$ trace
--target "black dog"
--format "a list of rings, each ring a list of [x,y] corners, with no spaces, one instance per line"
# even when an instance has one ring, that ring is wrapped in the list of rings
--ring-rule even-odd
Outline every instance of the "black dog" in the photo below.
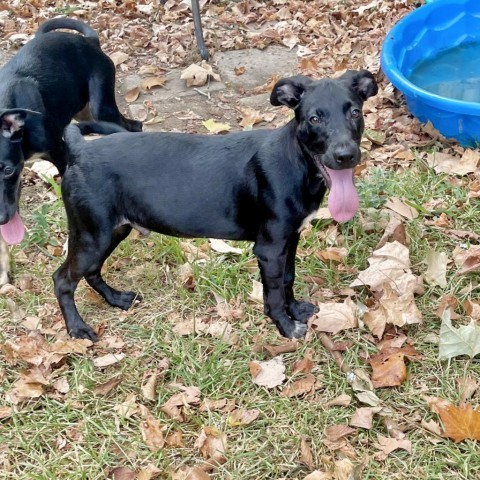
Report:
[[[295,300],[293,292],[296,248],[302,226],[318,208],[329,184],[329,207],[334,219],[345,221],[353,217],[358,206],[358,199],[353,182],[353,169],[361,159],[359,146],[364,125],[362,111],[363,101],[377,92],[377,85],[372,74],[365,71],[347,71],[341,78],[314,81],[302,76],[283,79],[276,84],[271,95],[272,105],[287,105],[295,110],[295,118],[282,128],[271,130],[259,130],[216,136],[169,133],[120,133],[89,142],[83,139],[79,127],[72,125],[66,128],[65,137],[69,158],[62,188],[69,226],[69,244],[67,261],[54,273],[55,292],[65,319],[68,332],[74,337],[95,339],[95,332],[81,319],[74,302],[74,292],[82,276],[112,306],[128,309],[136,297],[134,292],[120,292],[107,285],[101,276],[101,269],[105,260],[133,228],[150,230],[174,236],[207,237],[255,241],[254,251],[259,263],[264,290],[265,311],[285,337],[303,337],[307,327],[306,322],[316,309],[312,304]]]
[[[116,123],[131,131],[142,131],[142,122],[127,119],[119,112],[114,96],[115,68],[113,62],[101,49],[98,37],[94,30],[82,22],[72,19],[58,18],[43,23],[32,40],[27,43],[0,71],[0,234],[6,242],[11,244],[20,243],[24,234],[24,227],[18,212],[21,173],[25,160],[36,153],[43,153],[58,169],[61,175],[65,172],[66,165],[62,136],[65,127],[88,103],[92,118]],[[7,279],[8,257],[2,254],[0,265],[0,279]],[[78,31],[84,35],[53,31],[62,28]]]

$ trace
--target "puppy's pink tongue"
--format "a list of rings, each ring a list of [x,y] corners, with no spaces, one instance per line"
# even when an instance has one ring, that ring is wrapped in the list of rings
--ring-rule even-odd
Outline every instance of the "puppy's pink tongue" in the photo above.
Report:
[[[19,244],[22,240],[24,236],[25,232],[25,228],[20,216],[17,212],[12,219],[4,225],[0,225],[0,231],[1,235],[7,244]]]
[[[359,206],[359,198],[353,182],[353,169],[335,170],[328,168],[326,168],[330,178],[330,191],[328,201],[328,207],[333,219],[339,222],[345,222],[353,218]]]

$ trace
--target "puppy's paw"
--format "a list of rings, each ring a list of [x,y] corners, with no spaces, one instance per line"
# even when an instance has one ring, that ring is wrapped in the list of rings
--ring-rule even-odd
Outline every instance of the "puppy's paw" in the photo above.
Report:
[[[125,291],[121,292],[117,291],[113,292],[112,290],[111,295],[108,299],[107,297],[107,302],[112,306],[119,308],[123,310],[129,310],[133,304],[137,300],[141,300],[140,296],[134,292],[129,291]]]
[[[98,340],[97,334],[95,332],[90,326],[83,322],[75,324],[73,327],[67,329],[69,334],[72,338],[85,339],[95,342]]]
[[[308,302],[296,301],[296,300],[289,306],[288,311],[292,318],[297,321],[303,323],[307,323],[308,319],[313,315],[319,311],[318,307]]]
[[[306,323],[292,320],[287,316],[281,321],[276,321],[276,324],[280,332],[284,337],[291,338],[302,338],[305,336],[308,327]]]

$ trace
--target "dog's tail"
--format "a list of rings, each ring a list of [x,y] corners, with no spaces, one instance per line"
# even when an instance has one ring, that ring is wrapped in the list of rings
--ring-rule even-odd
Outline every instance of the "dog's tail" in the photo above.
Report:
[[[90,26],[83,22],[75,19],[67,18],[61,17],[63,18],[56,18],[48,20],[41,24],[35,34],[35,36],[39,36],[54,30],[63,29],[68,29],[76,31],[84,35],[85,37],[90,38],[96,40],[99,44],[99,39],[97,33]]]
[[[83,137],[84,135],[93,134],[108,135],[116,133],[128,132],[126,129],[114,123],[102,121],[85,121],[83,122],[73,123],[68,125],[65,129],[64,134],[64,138],[67,149],[67,164],[70,165],[74,163],[78,152],[85,141]]]

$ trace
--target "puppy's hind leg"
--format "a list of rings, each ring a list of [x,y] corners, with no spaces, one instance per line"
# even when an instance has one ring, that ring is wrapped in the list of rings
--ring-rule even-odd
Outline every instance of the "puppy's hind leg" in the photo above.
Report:
[[[288,314],[294,319],[303,323],[306,323],[311,316],[318,311],[317,307],[309,302],[299,301],[294,298],[293,288],[295,277],[295,266],[296,254],[299,238],[299,234],[295,233],[288,242],[286,263],[284,277],[285,303]]]
[[[68,251],[67,259],[56,271],[53,275],[55,293],[65,320],[67,331],[72,337],[77,338],[88,339],[94,341],[97,339],[97,335],[90,326],[85,323],[79,314],[74,301],[74,294],[80,280],[90,271],[96,269],[102,260],[109,245],[109,236],[102,235],[102,238],[94,238],[90,233],[78,231],[70,228],[69,234]]]
[[[136,132],[142,131],[142,122],[126,118],[120,112],[116,103],[115,96],[115,68],[113,63],[106,55],[102,62],[101,68],[99,68],[89,82],[89,106],[92,117],[96,120],[106,121],[116,123],[129,131]]]
[[[129,291],[118,291],[109,286],[104,280],[101,275],[101,270],[102,266],[105,261],[119,244],[128,236],[132,229],[129,225],[124,225],[119,227],[113,232],[109,247],[108,247],[101,260],[96,264],[85,274],[85,278],[89,285],[96,291],[112,306],[120,308],[127,311],[132,305],[135,300],[140,298],[136,293]]]

